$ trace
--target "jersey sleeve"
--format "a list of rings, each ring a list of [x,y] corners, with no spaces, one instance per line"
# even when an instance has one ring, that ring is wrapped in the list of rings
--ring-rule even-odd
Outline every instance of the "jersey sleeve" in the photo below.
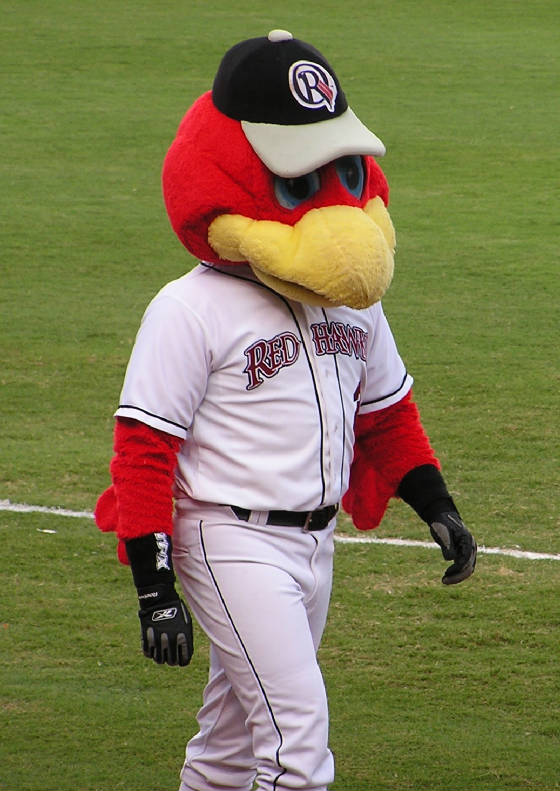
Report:
[[[373,314],[372,329],[371,336],[368,340],[369,346],[368,351],[367,374],[366,383],[362,392],[358,414],[365,414],[383,409],[399,402],[411,389],[414,380],[408,373],[399,353],[391,330],[380,303],[376,303],[371,309]]]
[[[142,320],[129,361],[117,411],[114,416],[132,418],[164,432],[185,439],[197,408],[205,393],[212,358],[205,329],[200,319],[191,308],[176,297],[160,292],[149,305]]]

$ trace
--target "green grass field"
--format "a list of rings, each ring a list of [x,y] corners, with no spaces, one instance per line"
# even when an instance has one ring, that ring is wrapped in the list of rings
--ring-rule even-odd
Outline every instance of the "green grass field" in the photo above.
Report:
[[[184,2],[5,0],[1,21],[2,117],[0,303],[2,366],[0,377],[0,500],[91,511],[100,492],[108,485],[114,411],[135,332],[146,303],[162,285],[193,265],[169,228],[159,189],[162,159],[185,109],[210,85],[220,57],[235,42],[282,26],[321,49],[333,64],[354,110],[385,142],[389,153],[381,163],[389,181],[398,245],[395,280],[384,302],[403,357],[414,376],[417,402],[462,513],[481,545],[560,554],[558,402],[558,227],[557,172],[559,4],[555,2],[417,0],[320,2]],[[473,580],[450,590],[438,583],[444,566],[440,553],[424,547],[337,544],[333,606],[320,656],[331,700],[332,744],[338,765],[333,791],[508,791],[560,789],[559,562],[483,554]],[[197,631],[197,654],[188,669],[158,668],[140,656],[135,594],[127,571],[115,560],[114,537],[100,534],[89,519],[0,511],[0,788],[4,791],[162,791],[176,788],[185,741],[193,732],[207,667],[205,638]],[[427,530],[403,504],[394,502],[376,536],[428,539]],[[340,532],[356,535],[345,519]]]

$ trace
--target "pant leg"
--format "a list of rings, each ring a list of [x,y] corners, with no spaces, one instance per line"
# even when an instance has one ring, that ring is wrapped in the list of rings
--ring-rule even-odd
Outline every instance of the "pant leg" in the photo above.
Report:
[[[256,773],[256,767],[250,734],[245,724],[245,714],[230,684],[216,652],[211,646],[209,679],[203,695],[203,705],[197,716],[200,731],[188,742],[182,777],[189,784],[180,786],[183,791],[194,789],[206,791],[210,789],[237,789],[245,791],[252,789]]]
[[[333,777],[333,759],[328,747],[328,714],[326,693],[315,653],[325,624],[332,574],[332,527],[315,535],[296,529],[249,525],[229,516],[229,508],[199,508],[194,512],[178,513],[174,536],[175,566],[191,609],[212,643],[213,651],[229,683],[233,696],[222,686],[222,719],[246,718],[234,731],[239,747],[238,755],[246,755],[248,733],[255,763],[247,767],[246,779],[256,763],[258,788],[264,791],[295,789],[324,791]],[[222,780],[230,770],[224,763],[223,727],[211,728],[203,715],[201,732],[193,740],[195,749],[205,744],[204,786],[193,774],[188,757],[183,772],[183,788],[209,791],[224,787]],[[247,786],[233,784],[240,781],[239,767],[228,781],[230,790]],[[216,699],[212,698],[214,713],[218,710]]]

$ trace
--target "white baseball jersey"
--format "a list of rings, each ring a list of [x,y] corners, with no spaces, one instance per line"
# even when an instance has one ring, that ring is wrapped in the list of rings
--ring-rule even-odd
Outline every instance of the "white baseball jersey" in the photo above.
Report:
[[[311,510],[339,502],[347,488],[354,441],[354,414],[382,409],[404,398],[413,383],[398,352],[380,303],[361,311],[344,307],[320,308],[287,300],[258,281],[248,266],[218,267],[200,263],[193,271],[165,286],[147,307],[130,359],[116,416],[132,418],[186,440],[179,454],[176,475],[177,491],[200,501],[232,504],[253,510]]]

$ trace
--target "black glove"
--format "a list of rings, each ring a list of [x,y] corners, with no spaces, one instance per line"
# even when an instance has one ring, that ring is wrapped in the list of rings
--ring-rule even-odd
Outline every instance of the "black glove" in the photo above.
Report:
[[[174,588],[161,591],[154,589],[139,589],[139,600],[142,608],[138,613],[141,625],[142,650],[145,656],[152,659],[158,664],[163,664],[184,666],[188,665],[193,654],[193,640],[192,621],[189,613],[183,601],[178,597]],[[163,596],[162,600],[148,607],[143,606],[148,601],[157,601],[155,597]]]
[[[442,579],[443,585],[456,584],[471,576],[475,568],[477,553],[477,545],[472,535],[465,526],[449,493],[440,471],[433,465],[426,464],[414,468],[405,475],[398,488],[397,493],[404,501],[408,503],[429,526],[432,537],[441,548],[445,559],[454,561],[453,565],[447,569]]]
[[[444,560],[453,560],[454,562],[446,571],[442,579],[442,583],[447,585],[459,583],[471,576],[475,569],[477,554],[477,544],[473,537],[464,524],[457,511],[447,511],[439,514],[429,525],[431,534],[435,541],[441,548]]]
[[[144,655],[159,664],[187,666],[193,654],[193,638],[192,621],[186,606],[177,593],[175,587],[175,577],[171,557],[172,547],[171,538],[164,533],[154,533],[143,537],[126,541],[126,548],[135,584],[138,592],[142,647]]]

